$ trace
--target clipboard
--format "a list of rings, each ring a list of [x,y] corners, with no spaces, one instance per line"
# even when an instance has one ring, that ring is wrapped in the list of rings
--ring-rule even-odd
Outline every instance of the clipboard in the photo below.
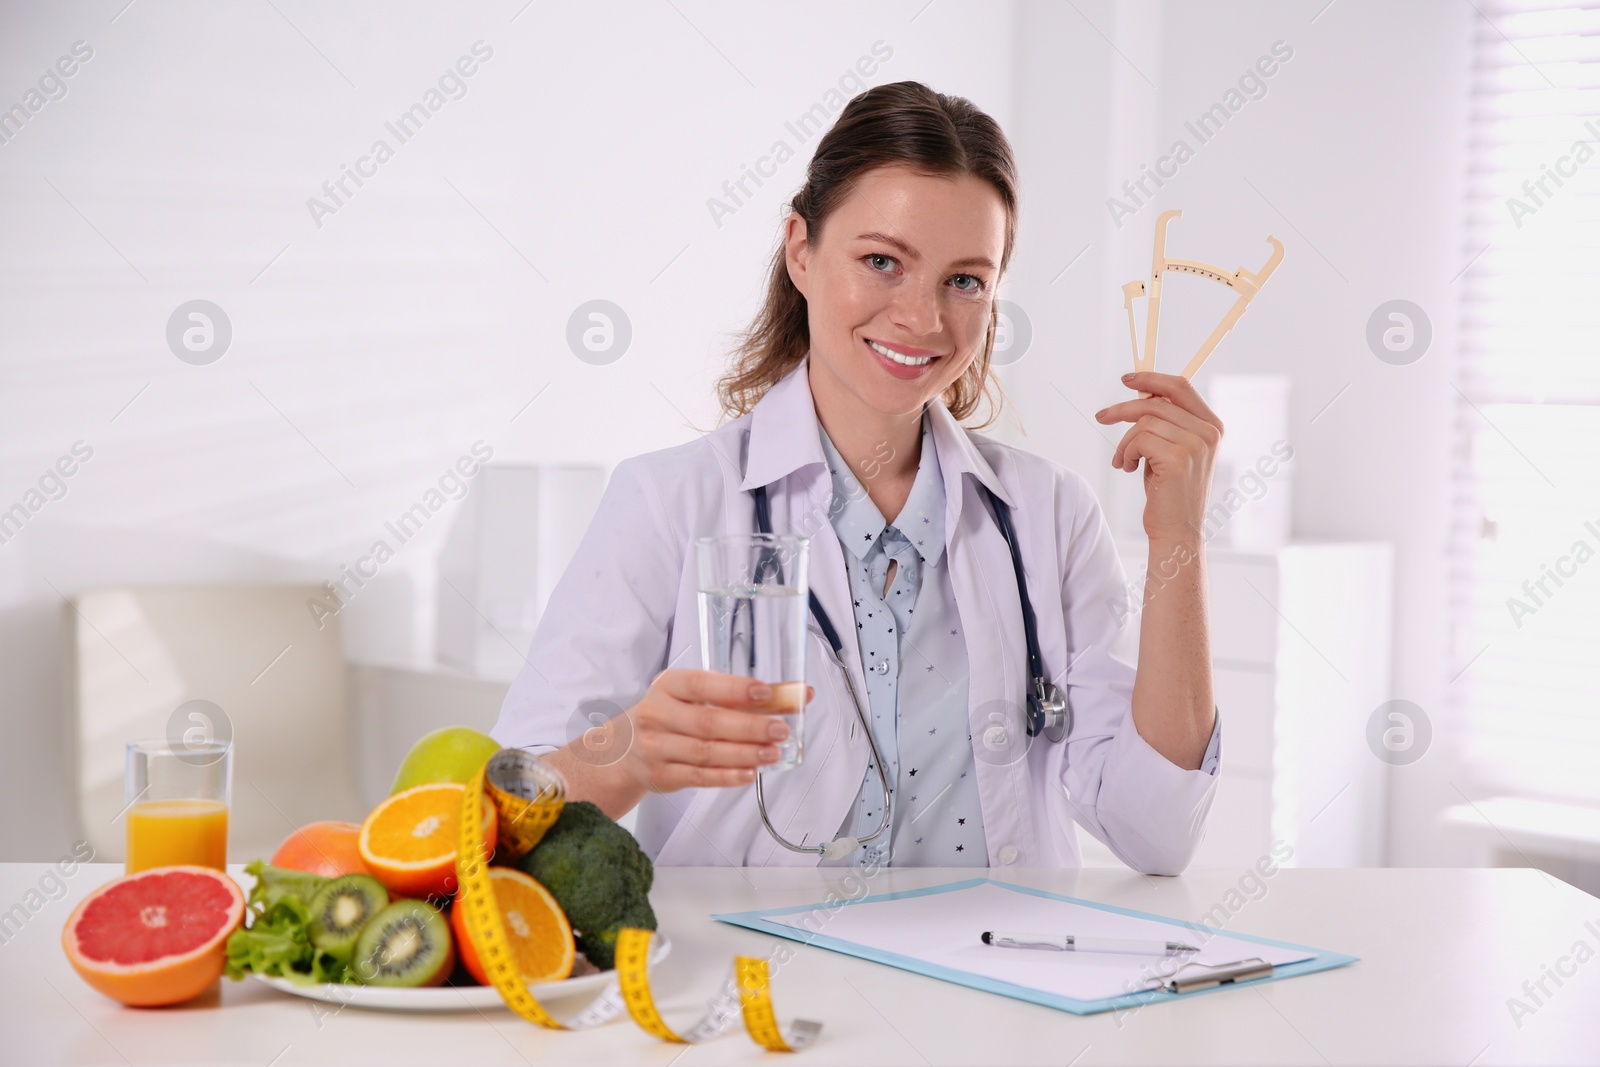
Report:
[[[1208,967],[1193,963],[1183,965],[1176,974],[1153,988],[1180,994],[1221,985],[1271,976],[1274,971],[1274,965],[1258,957],[1254,957],[1223,965]],[[1192,974],[1182,975],[1189,968],[1197,968]]]
[[[1251,935],[1226,929],[1085,900],[986,877],[915,889],[789,907],[711,915],[713,919],[964,986],[1083,1015],[1220,992],[1244,985],[1287,979],[1357,962],[1356,956]],[[1136,967],[1108,988],[1100,978],[1098,991],[1071,987],[1063,982],[1085,986],[1085,974],[1069,974],[1070,969],[1114,967],[1107,954],[1037,953],[983,947],[978,936],[990,915],[1003,916],[1011,928],[1027,928],[1046,914],[1059,914],[1090,935],[1097,924],[1128,936],[1142,926],[1146,937],[1157,925],[1208,945],[1212,959],[1178,963],[1177,958],[1133,957]],[[1134,973],[1146,974],[1139,982],[1120,980]]]

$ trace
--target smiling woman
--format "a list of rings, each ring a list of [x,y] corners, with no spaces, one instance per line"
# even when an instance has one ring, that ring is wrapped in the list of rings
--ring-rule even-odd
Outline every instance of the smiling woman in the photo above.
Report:
[[[958,420],[968,418],[992,383],[988,371],[996,326],[993,292],[1007,265],[1015,241],[1018,187],[1010,146],[993,120],[965,99],[940,94],[915,81],[880,86],[856,97],[819,144],[803,188],[792,200],[784,240],[771,263],[765,303],[741,342],[732,371],[718,384],[725,414],[742,415],[804,356],[812,344],[813,327],[826,334],[832,324],[813,324],[804,281],[795,278],[822,246],[825,220],[832,238],[826,255],[857,260],[866,270],[890,276],[872,284],[911,290],[930,271],[946,270],[965,279],[953,287],[966,304],[954,306],[965,351],[920,352],[889,323],[878,324],[889,336],[863,337],[911,354],[967,356],[944,364],[928,383],[943,383],[945,404]],[[926,232],[921,249],[906,239],[907,226]],[[997,410],[975,429],[991,423]]]
[[[1200,525],[1220,425],[1184,378],[1148,373],[1126,383],[1146,396],[1100,411],[1102,422],[1132,421],[1112,465],[1143,472],[1152,554],[1187,548],[1192,560],[1141,617],[1142,663],[1113,612],[1125,578],[1099,505],[1081,475],[963,425],[987,399],[992,423],[1002,400],[989,371],[998,327],[996,297],[1016,239],[1018,200],[1014,155],[1000,127],[970,101],[901,81],[858,94],[818,143],[770,264],[765,298],[718,388],[727,422],[701,439],[619,463],[586,536],[552,594],[494,734],[503,744],[548,749],[573,798],[592,801],[615,818],[639,806],[638,839],[658,865],[779,864],[1079,866],[1078,823],[1141,872],[1176,873],[1190,861],[1215,791],[1220,735],[1211,699]],[[731,674],[673,666],[700,658],[696,539],[751,532],[752,526],[811,539],[805,760],[777,774],[778,744],[789,736],[770,687]],[[598,727],[571,712],[598,700],[627,710]]]

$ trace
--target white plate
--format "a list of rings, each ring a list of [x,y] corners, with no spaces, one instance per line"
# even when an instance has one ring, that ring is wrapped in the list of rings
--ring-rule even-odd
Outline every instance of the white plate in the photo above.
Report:
[[[505,1005],[496,989],[487,986],[441,987],[413,989],[335,983],[299,984],[289,979],[252,973],[250,977],[281,991],[295,996],[338,1005],[377,1010],[420,1012],[476,1011],[505,1010]],[[583,994],[598,995],[615,972],[602,972],[528,987],[537,999],[554,1000]],[[671,952],[671,941],[664,935],[657,933],[652,944],[651,965],[656,964]]]

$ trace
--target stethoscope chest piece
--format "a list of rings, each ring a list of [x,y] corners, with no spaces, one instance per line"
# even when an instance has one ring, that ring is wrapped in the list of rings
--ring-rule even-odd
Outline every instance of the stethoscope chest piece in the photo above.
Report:
[[[1028,698],[1028,724],[1027,731],[1030,737],[1042,733],[1052,743],[1062,741],[1071,728],[1071,712],[1065,695],[1051,682],[1036,676],[1033,689]]]

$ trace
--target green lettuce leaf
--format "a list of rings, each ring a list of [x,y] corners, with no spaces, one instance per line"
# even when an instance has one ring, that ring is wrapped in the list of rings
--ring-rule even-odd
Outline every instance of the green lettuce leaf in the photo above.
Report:
[[[225,975],[236,980],[249,973],[286,978],[301,984],[353,982],[357,979],[349,967],[348,953],[336,954],[314,947],[309,937],[309,900],[329,879],[313,874],[277,868],[256,860],[245,868],[256,880],[246,904],[246,926],[232,933],[226,945]]]

